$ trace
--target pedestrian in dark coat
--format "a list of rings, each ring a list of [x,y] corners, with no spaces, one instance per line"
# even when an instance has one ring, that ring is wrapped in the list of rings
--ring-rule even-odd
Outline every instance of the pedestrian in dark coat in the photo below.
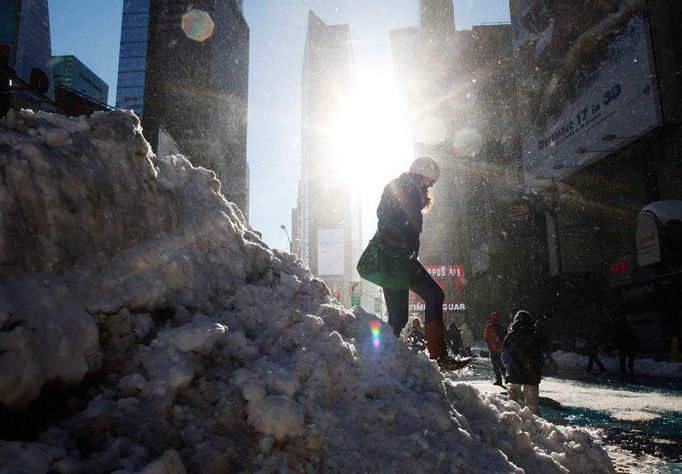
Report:
[[[586,346],[586,350],[588,358],[588,363],[586,371],[591,374],[593,364],[597,365],[602,373],[606,373],[606,368],[598,357],[598,353],[599,347],[603,339],[603,337],[593,332],[587,336]]]
[[[614,342],[619,353],[620,369],[621,374],[626,373],[626,357],[627,359],[627,366],[630,371],[634,371],[634,362],[637,349],[637,340],[634,334],[625,320],[622,320],[616,330]]]
[[[552,369],[552,374],[556,375],[558,368],[558,363],[554,359],[551,352],[551,346],[548,334],[547,335],[546,324],[547,316],[541,316],[536,318],[534,325],[534,330],[537,336],[541,346],[541,350],[545,361]]]
[[[506,380],[509,385],[508,392],[510,399],[520,401],[522,394],[526,405],[534,414],[539,415],[539,385],[541,380],[542,362],[541,346],[533,329],[532,319],[529,312],[522,310],[516,313],[514,320],[510,327],[509,334],[505,337],[503,345],[503,361],[506,368]]]
[[[383,275],[385,283],[381,284],[388,311],[388,322],[397,338],[408,320],[408,302],[409,290],[413,291],[423,299],[425,304],[425,335],[430,359],[435,359],[443,370],[455,370],[467,364],[470,360],[454,360],[448,356],[445,344],[445,328],[443,318],[443,310],[444,292],[417,259],[419,249],[423,218],[422,213],[429,209],[431,205],[430,188],[437,182],[440,172],[437,164],[431,157],[422,157],[415,160],[409,170],[387,184],[384,190],[377,210],[378,224],[377,233],[369,244],[378,246],[384,262],[388,261],[391,266],[391,275]],[[362,268],[362,256],[358,268],[361,276],[366,269]],[[370,249],[369,245],[363,255]]]
[[[425,335],[422,329],[420,320],[416,317],[412,322],[412,327],[409,332],[406,338],[406,342],[409,347],[416,351],[422,351],[426,349],[425,339]]]
[[[452,356],[457,356],[461,348],[462,343],[460,330],[455,322],[453,320],[448,326],[446,334],[446,341],[447,347],[449,351]]]
[[[505,371],[502,362],[501,356],[503,349],[503,342],[506,335],[506,331],[499,321],[499,318],[496,312],[492,312],[489,321],[484,330],[484,339],[487,344],[495,376],[495,385],[503,386],[503,375]]]

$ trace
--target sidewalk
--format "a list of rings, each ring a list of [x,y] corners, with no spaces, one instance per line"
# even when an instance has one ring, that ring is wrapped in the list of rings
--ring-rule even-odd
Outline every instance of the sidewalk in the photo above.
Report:
[[[628,372],[621,374],[618,356],[598,356],[607,370],[602,374],[596,365],[592,367],[592,373],[586,372],[588,357],[581,354],[558,351],[551,354],[559,366],[558,376],[594,382],[608,383],[612,382],[621,383],[631,383],[664,388],[673,388],[682,389],[682,363],[672,363],[650,359],[635,359],[633,372]]]

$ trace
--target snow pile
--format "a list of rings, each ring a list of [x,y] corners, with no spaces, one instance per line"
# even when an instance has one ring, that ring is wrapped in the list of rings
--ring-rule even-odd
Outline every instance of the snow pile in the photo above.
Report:
[[[635,358],[634,365],[634,373],[653,377],[682,379],[682,363],[674,363],[649,359],[645,359]],[[574,371],[582,371],[586,370],[588,362],[588,356],[569,352],[557,351],[552,354],[554,359],[562,369]],[[618,356],[608,356],[600,355],[599,358],[607,370],[611,372],[620,372],[620,362]],[[599,367],[593,366],[593,371],[599,371]]]
[[[0,123],[0,158],[4,180],[0,183],[1,237],[0,390],[0,467],[9,472],[49,472],[184,473],[303,471],[612,472],[613,467],[605,451],[584,431],[551,425],[518,405],[447,380],[423,354],[414,354],[385,330],[379,348],[374,346],[369,324],[377,319],[361,310],[349,312],[331,300],[328,289],[291,255],[268,248],[246,224],[239,210],[223,198],[212,172],[194,167],[181,156],[155,157],[144,140],[137,117],[121,110],[77,119],[23,111],[12,113]]]

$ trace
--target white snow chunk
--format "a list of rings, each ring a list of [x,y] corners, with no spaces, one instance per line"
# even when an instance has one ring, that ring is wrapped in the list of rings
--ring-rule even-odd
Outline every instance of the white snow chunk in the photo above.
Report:
[[[292,298],[298,291],[301,287],[301,282],[295,275],[287,274],[286,273],[281,275],[280,279],[280,283],[276,290],[285,298]]]
[[[272,436],[279,441],[283,441],[287,439],[302,436],[304,432],[304,421],[303,408],[299,405],[287,397],[276,395],[270,395],[253,403],[249,403],[247,407],[248,422],[258,431],[266,435]]]
[[[194,317],[193,321],[181,327],[168,329],[160,332],[157,337],[157,341],[169,344],[184,352],[196,352],[202,354],[210,352],[218,338],[225,332],[226,327],[221,324],[214,321],[202,314],[199,314]]]
[[[287,371],[282,370],[275,372],[269,372],[266,376],[266,386],[268,394],[279,395],[283,395],[292,398],[298,390],[300,386],[298,378],[292,373]]]
[[[69,136],[68,132],[63,129],[52,129],[46,131],[44,135],[45,145],[50,148],[57,148],[62,146],[65,142]]]
[[[79,474],[83,472],[83,464],[79,461],[75,459],[71,458],[67,458],[61,460],[56,463],[53,468],[57,473],[62,474]]]
[[[140,392],[144,390],[147,384],[146,379],[142,375],[138,374],[130,374],[123,377],[119,380],[118,387],[121,392],[125,394],[134,394]]]
[[[0,440],[0,473],[5,474],[24,474],[47,473],[52,465],[54,460],[46,451],[43,446],[36,444],[16,442],[11,442]]]
[[[138,474],[186,474],[186,470],[178,453],[174,450],[167,450],[158,460],[148,465],[141,470]]]
[[[142,339],[148,335],[150,331],[154,324],[151,316],[147,313],[136,314],[133,323],[133,329],[135,333],[138,338]]]

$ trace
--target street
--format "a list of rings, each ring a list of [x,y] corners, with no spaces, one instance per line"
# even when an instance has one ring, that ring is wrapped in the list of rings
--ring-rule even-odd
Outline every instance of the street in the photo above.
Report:
[[[618,374],[610,373],[597,375],[559,369],[559,376],[545,376],[540,386],[542,416],[554,424],[578,426],[589,429],[602,439],[606,449],[619,472],[654,473],[682,473],[682,397],[679,386],[671,381],[641,377],[636,377],[632,380],[621,380]],[[466,369],[449,374],[452,379],[464,381],[473,385],[482,393],[507,395],[501,388],[492,384],[494,378],[489,358],[478,357]]]

